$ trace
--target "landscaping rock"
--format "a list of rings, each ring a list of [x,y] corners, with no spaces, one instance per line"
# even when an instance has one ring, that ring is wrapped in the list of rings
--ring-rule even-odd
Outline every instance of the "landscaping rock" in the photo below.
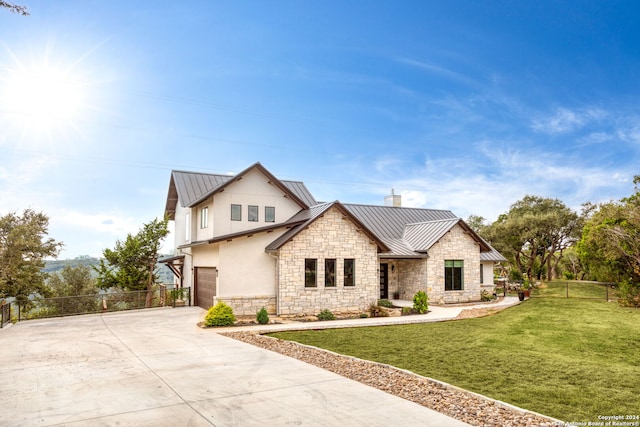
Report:
[[[258,331],[253,332],[230,332],[222,334],[232,338],[291,357],[295,358],[389,393],[414,402],[454,418],[475,426],[518,427],[550,427],[558,425],[556,420],[505,405],[464,390],[435,381],[388,365],[367,361],[296,343],[260,335]]]

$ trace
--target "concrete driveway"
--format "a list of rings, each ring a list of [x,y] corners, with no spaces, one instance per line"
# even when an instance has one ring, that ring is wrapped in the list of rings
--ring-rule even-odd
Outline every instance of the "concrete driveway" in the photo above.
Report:
[[[7,426],[213,426],[271,426],[294,425],[333,426],[463,426],[468,425],[421,406],[299,361],[219,335],[214,330],[197,328],[196,323],[204,317],[205,311],[197,307],[169,308],[22,322],[0,331],[0,425]]]

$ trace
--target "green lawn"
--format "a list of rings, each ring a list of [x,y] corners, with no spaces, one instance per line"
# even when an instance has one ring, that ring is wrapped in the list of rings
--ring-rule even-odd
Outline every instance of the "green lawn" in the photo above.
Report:
[[[640,414],[640,310],[619,307],[616,303],[602,301],[559,298],[534,298],[490,317],[426,324],[275,333],[271,336],[292,340],[369,360],[385,363],[437,379],[525,408],[567,421],[598,421],[597,415],[626,414]]]
[[[602,284],[597,284],[593,282],[569,281],[544,282],[539,288],[532,289],[532,296],[549,297],[556,297],[567,298],[567,286],[569,298],[576,298],[599,299],[605,300],[607,297],[612,301],[618,299],[617,290]]]

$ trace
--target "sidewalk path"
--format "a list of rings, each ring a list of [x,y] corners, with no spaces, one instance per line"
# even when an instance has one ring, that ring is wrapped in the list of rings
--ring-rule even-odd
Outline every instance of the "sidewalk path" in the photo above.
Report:
[[[416,315],[392,317],[361,318],[329,321],[292,322],[264,325],[254,325],[238,326],[223,328],[216,328],[215,330],[220,332],[253,331],[268,332],[311,329],[322,329],[373,326],[435,322],[454,319],[464,310],[471,309],[480,309],[505,308],[521,303],[517,297],[506,297],[496,302],[491,302],[468,305],[444,306],[438,306],[430,305],[428,314],[421,315]],[[393,301],[396,305],[400,305],[398,301]]]

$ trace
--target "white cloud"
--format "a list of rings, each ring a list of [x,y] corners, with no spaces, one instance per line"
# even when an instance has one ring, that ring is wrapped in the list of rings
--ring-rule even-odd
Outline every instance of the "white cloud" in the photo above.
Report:
[[[120,238],[124,238],[129,233],[136,233],[141,224],[134,218],[117,212],[93,214],[63,209],[52,216],[57,225],[68,227],[80,228],[103,234],[107,234]]]
[[[558,108],[552,115],[536,118],[531,122],[531,127],[534,131],[549,134],[560,134],[572,132],[582,128],[591,122],[600,120],[608,114],[605,111],[597,108],[591,108],[572,110],[565,108]]]

